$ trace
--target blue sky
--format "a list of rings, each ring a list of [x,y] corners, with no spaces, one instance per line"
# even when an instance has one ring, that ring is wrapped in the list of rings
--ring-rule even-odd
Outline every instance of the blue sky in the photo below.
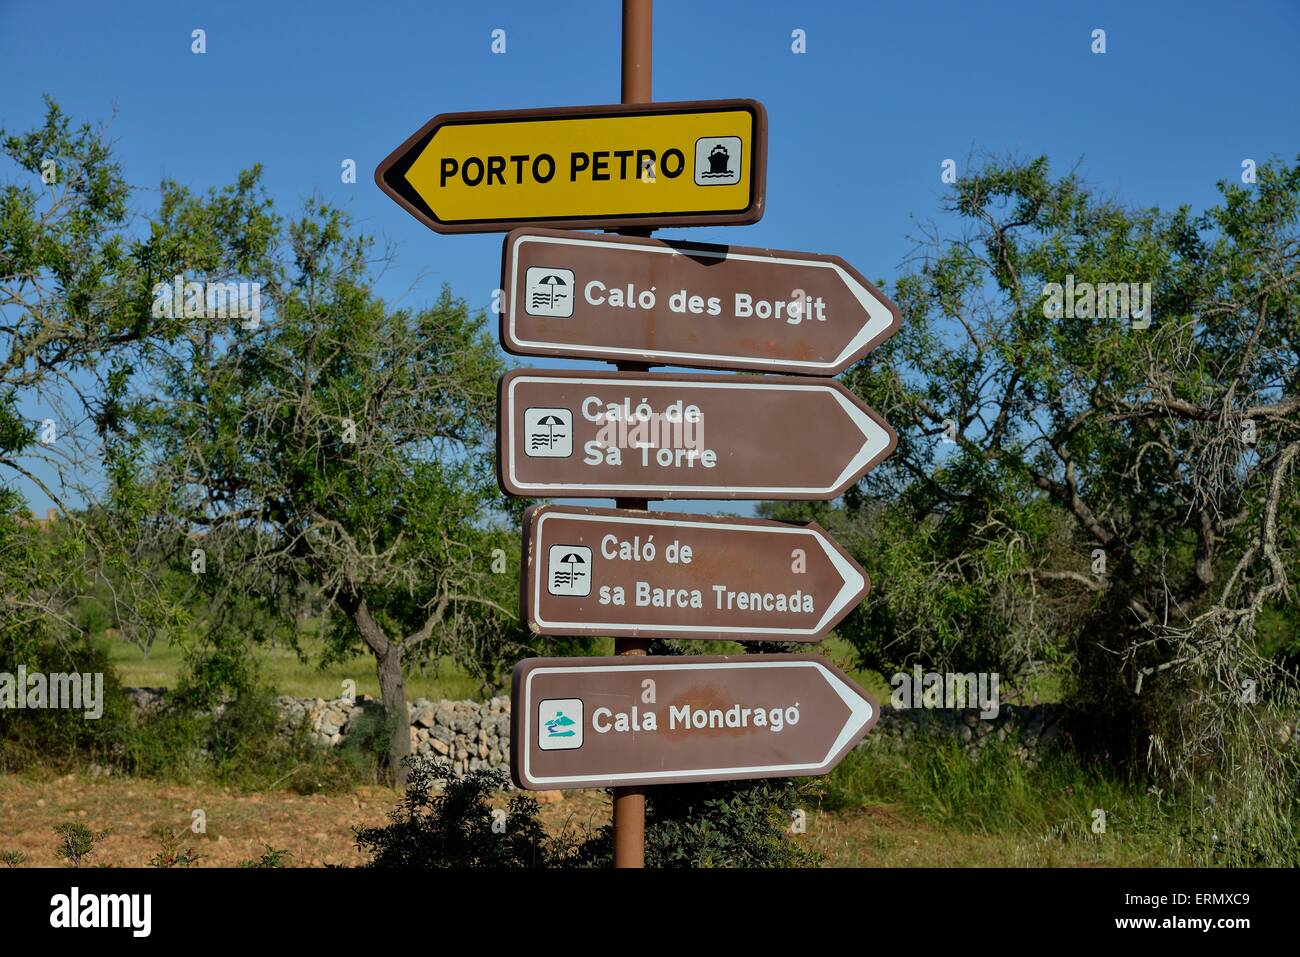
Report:
[[[1141,205],[1213,204],[1217,180],[1240,176],[1241,160],[1300,154],[1300,100],[1296,99],[1300,2],[1264,0],[1247,5],[1200,2],[765,2],[658,0],[655,13],[654,99],[749,97],[765,103],[770,119],[767,214],[754,226],[663,230],[659,236],[841,254],[870,278],[892,281],[900,272],[920,223],[935,216],[943,190],[940,164],[952,157],[961,173],[970,151],[1049,156],[1058,171],[1078,163],[1085,178],[1114,198]],[[436,112],[618,102],[620,5],[615,1],[406,3],[315,1],[310,4],[219,0],[50,4],[0,0],[0,127],[22,131],[40,120],[42,93],[52,94],[75,119],[105,120],[118,110],[110,129],[141,208],[151,209],[158,180],[168,176],[199,190],[228,183],[240,169],[259,161],[283,212],[315,192],[350,209],[361,228],[396,245],[397,262],[380,283],[381,294],[410,304],[433,298],[444,281],[473,305],[486,308],[499,277],[500,234],[436,236],[375,188],[372,171],[383,157]],[[358,166],[356,185],[340,183],[340,163],[350,157]],[[206,30],[207,53],[191,53],[191,30]],[[491,53],[491,32],[506,30],[506,54]],[[1091,53],[1093,29],[1106,30],[1106,53]],[[806,31],[807,53],[790,51],[794,29]]]

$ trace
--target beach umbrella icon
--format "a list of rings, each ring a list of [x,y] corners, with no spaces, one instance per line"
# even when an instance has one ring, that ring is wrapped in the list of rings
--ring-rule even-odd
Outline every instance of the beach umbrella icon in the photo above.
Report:
[[[581,555],[572,552],[564,555],[558,560],[562,569],[555,573],[555,584],[572,584],[585,573],[577,567],[587,563]]]
[[[535,306],[542,305],[551,306],[556,304],[567,292],[567,283],[563,277],[555,274],[548,274],[537,280],[531,296],[531,305]]]
[[[557,437],[554,432],[555,426],[565,427],[566,423],[556,415],[551,414],[543,416],[537,420],[537,426],[546,426],[545,444],[549,448],[553,447]],[[541,444],[542,435],[538,434],[534,436],[535,443]],[[562,433],[559,437],[563,437]]]

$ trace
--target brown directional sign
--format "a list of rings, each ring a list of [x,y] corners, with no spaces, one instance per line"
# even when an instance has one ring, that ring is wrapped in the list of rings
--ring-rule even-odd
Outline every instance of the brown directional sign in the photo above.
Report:
[[[796,377],[606,373],[518,370],[501,379],[498,413],[498,476],[504,491],[522,497],[641,497],[663,499],[834,499],[892,452],[897,436],[874,411],[834,380]]]
[[[500,231],[531,223],[573,228],[757,223],[763,214],[766,158],[766,112],[753,100],[720,100],[443,114],[433,118],[383,161],[375,173],[376,185],[424,224],[441,233]]]
[[[530,228],[515,230],[506,237],[503,252],[501,342],[515,354],[559,356],[717,368],[749,369],[832,376],[846,369],[899,328],[899,311],[881,292],[842,259],[826,255]]]
[[[816,524],[796,525],[761,520],[543,505],[526,512],[522,585],[523,614],[534,633],[729,640],[820,641],[868,592],[868,579],[857,563]]]
[[[515,668],[512,685],[512,773],[517,786],[530,790],[623,786],[814,775],[828,773],[878,720],[879,706],[837,667],[814,655],[766,655],[525,659]]]

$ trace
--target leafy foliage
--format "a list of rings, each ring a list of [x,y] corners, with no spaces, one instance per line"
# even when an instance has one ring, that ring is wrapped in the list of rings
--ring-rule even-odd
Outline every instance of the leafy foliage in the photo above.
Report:
[[[495,832],[491,796],[509,783],[503,771],[482,768],[459,778],[443,762],[421,761],[411,763],[404,798],[390,816],[390,825],[356,830],[358,849],[370,855],[369,867],[453,868],[458,867],[527,868],[560,866],[571,859],[572,846],[563,841],[549,838],[537,816],[539,808],[536,798],[517,792],[497,819],[502,832]]]
[[[118,420],[117,399],[142,344],[175,334],[175,329],[155,320],[149,309],[151,278],[140,266],[143,243],[132,235],[130,190],[103,130],[85,124],[75,127],[55,102],[47,98],[44,122],[26,133],[0,130],[0,150],[14,176],[0,183],[0,642],[10,642],[20,633],[33,640],[60,636],[76,623],[65,620],[70,603],[106,568],[123,565],[128,543],[91,519],[104,514],[79,514],[74,504],[95,499],[91,491],[104,456],[103,438]],[[22,477],[56,504],[64,530],[47,537],[30,523],[11,482]],[[137,620],[160,623],[176,612],[151,600],[150,584],[130,575],[120,580],[119,598],[127,599]],[[20,401],[46,408],[57,441],[37,442],[38,428],[20,414]]]
[[[182,846],[178,835],[163,827],[156,832],[160,850],[148,861],[148,866],[162,869],[178,867],[183,868],[195,866],[203,855],[196,852],[192,846],[188,847]]]
[[[94,832],[85,825],[78,822],[56,824],[53,829],[60,839],[57,848],[59,854],[73,867],[80,867],[82,863],[95,849],[95,845],[108,835],[108,831]]]
[[[943,226],[932,227],[893,293],[903,315],[902,331],[847,375],[847,383],[882,412],[900,433],[896,455],[862,483],[832,519],[872,575],[874,591],[840,632],[856,645],[864,664],[889,673],[917,662],[940,668],[999,671],[1012,689],[1048,672],[1065,677],[1063,693],[1087,720],[1092,745],[1166,781],[1205,791],[1207,807],[1250,807],[1283,844],[1292,839],[1286,810],[1299,780],[1295,749],[1285,745],[1297,714],[1296,677],[1282,666],[1300,622],[1291,575],[1300,561],[1300,350],[1300,165],[1266,164],[1255,187],[1220,183],[1221,204],[1205,212],[1129,209],[1096,195],[1074,174],[1053,178],[1045,157],[1026,162],[990,160],[955,185]],[[1152,308],[1120,310],[1120,284],[1151,285]],[[1095,291],[1097,301],[1066,313],[1064,289]],[[776,506],[767,513],[781,518],[810,514],[799,506]]]
[[[286,867],[290,856],[287,850],[274,848],[268,844],[259,858],[247,859],[240,862],[239,867],[249,869],[277,869]]]
[[[646,865],[654,868],[682,867],[779,868],[816,866],[819,857],[790,838],[791,812],[808,807],[811,787],[805,780],[770,780],[734,782],[654,788],[647,794]]]
[[[20,665],[25,667],[28,674],[80,674],[86,691],[92,687],[96,675],[102,675],[102,714],[94,720],[87,720],[89,704],[83,696],[83,708],[0,709],[0,771],[44,764],[97,763],[107,766],[119,763],[124,752],[124,742],[130,740],[134,727],[134,717],[110,663],[103,653],[84,639],[68,640],[39,639],[8,643],[0,648],[0,671],[15,677]]]
[[[366,653],[373,656],[386,710],[401,717],[406,710],[402,671],[412,661],[449,655],[491,687],[500,683],[515,659],[534,644],[518,621],[512,572],[519,559],[492,472],[490,450],[500,358],[482,320],[445,291],[433,306],[415,311],[391,309],[371,292],[370,240],[354,234],[344,213],[311,201],[301,217],[286,224],[274,213],[253,169],[228,189],[199,198],[169,183],[153,242],[155,259],[166,272],[220,270],[259,278],[262,310],[255,323],[229,316],[188,320],[186,337],[152,352],[153,375],[139,383],[118,441],[121,457],[144,460],[147,466],[123,474],[116,487],[122,495],[152,503],[137,527],[138,537],[153,536],[156,553],[187,557],[197,547],[208,570],[195,579],[215,617],[213,624],[264,639],[305,605],[324,608],[328,662]],[[406,728],[397,721],[389,744],[390,764],[396,774],[410,748]],[[199,225],[240,222],[214,246]]]

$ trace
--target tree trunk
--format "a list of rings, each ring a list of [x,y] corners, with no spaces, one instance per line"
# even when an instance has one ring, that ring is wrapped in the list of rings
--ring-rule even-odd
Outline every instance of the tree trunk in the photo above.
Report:
[[[389,778],[394,787],[405,787],[407,772],[402,762],[411,754],[409,721],[407,714],[402,666],[402,645],[389,639],[371,613],[364,597],[354,594],[346,594],[336,599],[344,611],[351,617],[376,660],[376,671],[381,691],[381,700],[387,719],[391,724],[388,752],[390,768]]]
[[[400,645],[390,641],[386,654],[377,657],[377,674],[381,691],[381,699],[387,718],[392,724],[388,750],[391,783],[398,788],[404,787],[408,771],[403,762],[411,754],[410,739],[410,729],[406,704]]]

